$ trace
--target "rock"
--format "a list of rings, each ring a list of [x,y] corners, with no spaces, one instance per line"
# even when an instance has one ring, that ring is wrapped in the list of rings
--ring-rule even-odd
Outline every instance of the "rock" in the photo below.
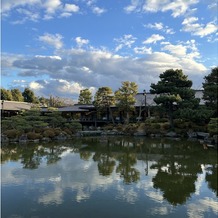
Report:
[[[43,136],[42,141],[50,141],[52,140],[48,137],[44,137]]]
[[[65,134],[61,133],[59,135],[54,137],[55,140],[66,140],[67,138]]]
[[[173,138],[178,136],[177,133],[176,133],[172,131],[165,134],[167,135],[164,136],[168,137],[172,137]]]
[[[199,139],[205,139],[209,137],[209,133],[203,132],[196,132],[198,140]]]
[[[188,137],[191,138],[197,138],[197,133],[192,131],[188,131],[190,132],[187,132]]]
[[[28,139],[26,134],[22,134],[19,139],[19,143],[27,143]]]
[[[6,143],[9,142],[9,138],[5,135],[1,135],[1,141],[2,143]]]
[[[136,136],[146,136],[146,133],[144,132],[137,132],[132,135]]]

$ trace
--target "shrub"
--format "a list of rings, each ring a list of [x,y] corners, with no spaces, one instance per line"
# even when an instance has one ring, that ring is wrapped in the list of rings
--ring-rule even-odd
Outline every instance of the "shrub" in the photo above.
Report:
[[[209,133],[211,133],[213,135],[218,133],[218,118],[211,118],[209,124],[208,125],[208,129]]]
[[[107,130],[113,130],[114,128],[115,127],[111,124],[109,124],[103,127],[105,128],[102,129]]]
[[[10,130],[6,130],[4,133],[9,139],[13,139],[18,137],[21,133],[18,131],[14,129]]]
[[[66,134],[71,135],[72,133],[70,129],[66,128],[64,128],[64,132],[66,132]]]
[[[61,131],[62,133],[61,129],[55,129],[53,130],[55,135],[56,136],[60,135]]]
[[[118,124],[116,127],[117,131],[121,131],[119,132],[123,131],[123,125],[122,124]]]
[[[28,132],[27,134],[27,138],[31,140],[40,139],[42,138],[41,134],[32,132]]]
[[[163,130],[169,130],[170,128],[170,124],[167,122],[164,123],[163,122],[161,126]]]
[[[129,124],[125,126],[124,132],[130,134],[131,134],[135,133],[138,127],[138,125],[136,124]]]
[[[152,129],[160,129],[161,125],[158,123],[152,123],[151,126]]]
[[[53,138],[55,135],[55,133],[53,129],[48,129],[43,132],[43,136],[46,137]]]
[[[82,125],[78,122],[72,121],[74,122],[69,123],[65,123],[64,126],[65,127],[71,130],[73,134],[74,133],[75,133],[81,130],[82,130]]]

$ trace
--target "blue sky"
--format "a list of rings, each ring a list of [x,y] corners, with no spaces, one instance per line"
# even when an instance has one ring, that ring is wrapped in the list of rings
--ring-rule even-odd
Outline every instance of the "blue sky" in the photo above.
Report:
[[[202,87],[203,78],[217,65],[218,50],[217,52],[217,0],[100,0],[2,0],[1,22],[2,26],[1,41],[1,87],[9,89],[30,87],[37,95],[46,97],[50,95],[69,98],[77,100],[80,89],[89,88],[94,93],[100,87],[109,85],[115,92],[120,86],[123,81],[132,81],[137,83],[141,93],[143,89],[150,90],[150,83],[156,83],[159,79],[159,74],[168,69],[181,69],[193,82],[193,88],[198,89]]]

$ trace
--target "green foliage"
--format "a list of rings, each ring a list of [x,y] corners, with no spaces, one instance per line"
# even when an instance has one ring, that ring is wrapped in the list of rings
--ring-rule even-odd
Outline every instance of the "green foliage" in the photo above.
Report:
[[[138,91],[138,87],[136,83],[134,82],[124,81],[126,82],[122,82],[122,86],[120,87],[118,91],[115,92],[115,98],[117,102],[117,107],[118,107],[120,111],[122,111],[126,112],[126,123],[129,123],[129,112],[133,110],[134,110],[134,105],[136,100],[135,99],[135,95],[136,95]]]
[[[178,117],[182,117],[180,118],[185,119],[194,122],[198,124],[204,124],[208,123],[210,118],[213,114],[213,111],[208,109],[204,107],[200,107],[196,109],[186,108],[181,109],[177,112],[179,112]]]
[[[47,114],[47,117],[45,119],[47,123],[48,121],[49,125],[50,126],[53,128],[62,127],[64,126],[64,123],[66,123],[66,118],[64,118],[62,117],[60,112],[56,111],[52,111],[54,112]]]
[[[136,131],[138,127],[138,125],[136,124],[126,124],[128,125],[124,125],[123,132],[129,134],[134,134]]]
[[[20,90],[18,89],[12,89],[11,92],[13,101],[17,101],[22,102],[24,101],[24,99]]]
[[[26,87],[22,94],[24,99],[24,102],[35,103],[39,102],[38,101],[38,100],[35,95],[33,91],[31,89],[27,88]]]
[[[14,139],[21,135],[22,134],[18,131],[14,129],[10,130],[8,130],[4,131],[4,134],[10,139]]]
[[[218,95],[218,67],[216,67],[212,69],[211,73],[207,76],[204,77],[205,81],[203,84],[204,91],[203,92],[203,99],[205,100],[206,104],[206,106],[210,109],[214,111],[214,116],[217,116],[218,114],[217,107],[218,101],[217,103]]]
[[[42,138],[41,134],[36,133],[32,132],[28,132],[27,134],[27,138],[31,140],[40,139]]]
[[[6,100],[11,101],[13,98],[10,90],[7,90],[3,88],[1,88],[1,100]]]
[[[98,89],[96,93],[94,98],[94,102],[93,103],[96,108],[101,111],[104,110],[110,106],[115,104],[115,97],[113,96],[113,92],[111,88],[109,87],[102,87]]]
[[[208,126],[208,130],[212,135],[216,134],[217,136],[218,132],[218,118],[211,118],[209,123]]]
[[[52,129],[46,129],[43,133],[44,138],[45,137],[52,138],[55,136],[55,131]]]
[[[64,127],[68,128],[72,133],[75,133],[82,130],[82,125],[78,122],[74,121],[76,122],[72,121],[74,122],[66,123],[65,122]]]
[[[85,90],[80,90],[80,96],[79,94],[78,104],[91,104],[92,102],[92,94],[90,90],[88,89],[83,89]]]
[[[113,130],[114,129],[114,125],[110,124],[109,124],[105,126],[104,127],[103,129],[107,131],[108,130]]]
[[[199,99],[197,99],[196,100],[194,91],[191,89],[192,83],[192,81],[188,80],[187,76],[183,74],[182,70],[176,70],[170,69],[163,72],[165,73],[160,74],[160,81],[156,84],[151,84],[151,88],[150,92],[153,94],[159,94],[159,96],[155,97],[154,101],[163,108],[165,109],[168,114],[168,115],[170,122],[171,127],[173,128],[174,124],[173,123],[173,114],[177,107],[178,108],[182,109],[186,108],[193,109],[193,108],[197,108],[199,103]]]

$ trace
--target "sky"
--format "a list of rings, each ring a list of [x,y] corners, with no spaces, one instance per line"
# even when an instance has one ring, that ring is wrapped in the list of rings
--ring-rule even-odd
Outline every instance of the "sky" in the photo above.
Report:
[[[118,90],[123,81],[137,82],[139,92],[145,90],[149,91],[151,83],[157,83],[160,74],[169,69],[182,69],[184,74],[193,82],[193,89],[201,89],[204,77],[210,73],[212,68],[217,67],[218,53],[217,0],[1,0],[1,87],[8,89],[18,88],[22,91],[27,87],[33,90],[37,96],[49,97],[50,95],[78,100],[79,91],[88,87],[94,94],[99,87],[108,86],[114,91]]]

